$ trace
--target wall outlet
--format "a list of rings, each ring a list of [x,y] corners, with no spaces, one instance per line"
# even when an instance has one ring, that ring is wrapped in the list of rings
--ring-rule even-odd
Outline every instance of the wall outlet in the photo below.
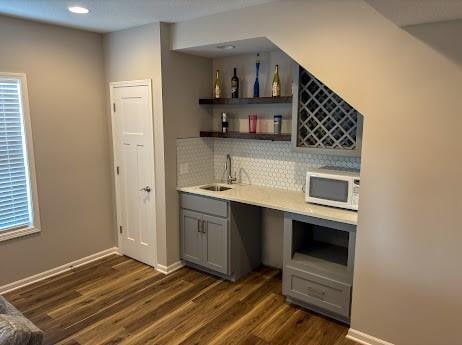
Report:
[[[180,163],[179,170],[179,174],[182,175],[189,173],[189,164],[187,163]]]

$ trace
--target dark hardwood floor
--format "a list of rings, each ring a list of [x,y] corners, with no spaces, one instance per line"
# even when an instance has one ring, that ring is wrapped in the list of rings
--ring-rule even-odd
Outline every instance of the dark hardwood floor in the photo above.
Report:
[[[263,267],[234,284],[188,268],[183,268],[166,276],[145,265],[126,257],[113,255],[54,277],[14,291],[4,296],[46,333],[45,344],[214,344],[255,344],[356,345],[344,337],[348,329],[345,325],[286,303],[281,293],[281,282],[280,271]]]

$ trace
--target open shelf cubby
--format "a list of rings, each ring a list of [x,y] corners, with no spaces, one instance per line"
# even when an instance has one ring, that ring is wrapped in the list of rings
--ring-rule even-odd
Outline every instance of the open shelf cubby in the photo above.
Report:
[[[332,279],[343,282],[351,282],[352,274],[351,260],[350,256],[354,253],[350,253],[352,236],[354,236],[354,233],[333,228],[323,225],[309,223],[297,220],[292,220],[291,243],[291,249],[288,264],[291,266],[301,270],[314,273]]]

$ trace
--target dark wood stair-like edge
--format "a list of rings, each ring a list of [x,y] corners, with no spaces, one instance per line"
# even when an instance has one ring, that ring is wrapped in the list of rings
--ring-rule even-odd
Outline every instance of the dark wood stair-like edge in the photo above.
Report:
[[[244,98],[221,98],[199,99],[199,104],[206,105],[234,105],[257,104],[278,104],[285,103],[287,104],[292,103],[292,96],[283,96],[279,97],[266,97]]]
[[[231,132],[225,133],[213,131],[200,131],[200,137],[228,138],[241,139],[261,140],[280,141],[291,141],[291,134],[284,134],[262,133],[255,133],[235,132]]]

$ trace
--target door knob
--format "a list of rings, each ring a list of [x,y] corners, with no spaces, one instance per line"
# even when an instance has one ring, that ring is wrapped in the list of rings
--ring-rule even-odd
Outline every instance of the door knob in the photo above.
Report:
[[[140,190],[140,191],[144,191],[148,193],[151,192],[151,188],[148,186],[145,187],[141,189]]]

